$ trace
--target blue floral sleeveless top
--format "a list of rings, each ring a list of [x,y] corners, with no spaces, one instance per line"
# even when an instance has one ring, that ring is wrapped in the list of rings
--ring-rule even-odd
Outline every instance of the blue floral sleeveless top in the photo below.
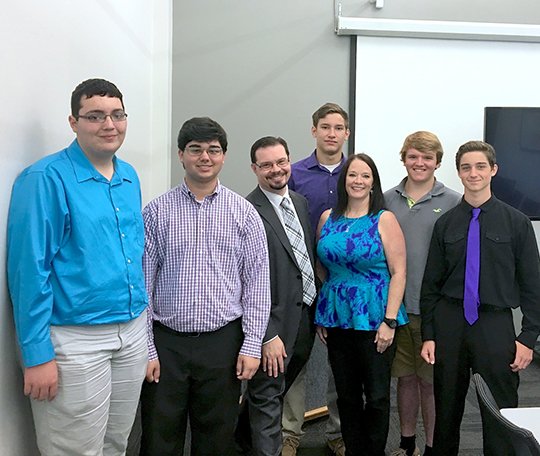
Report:
[[[334,220],[330,215],[322,229],[317,248],[318,258],[327,270],[327,277],[320,292],[317,304],[315,322],[319,326],[361,330],[377,330],[385,315],[390,277],[382,242],[378,229],[378,223],[383,210],[375,215],[368,215],[358,218],[349,218],[341,216]],[[408,323],[405,307],[401,304],[397,318],[398,326]]]

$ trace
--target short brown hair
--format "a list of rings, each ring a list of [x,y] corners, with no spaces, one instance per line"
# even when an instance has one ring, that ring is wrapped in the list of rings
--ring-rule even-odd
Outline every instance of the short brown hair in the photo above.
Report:
[[[81,108],[81,100],[91,98],[94,96],[105,96],[113,98],[117,98],[121,101],[122,107],[124,110],[123,96],[122,94],[115,84],[107,80],[96,78],[89,79],[82,82],[73,90],[71,97],[71,115],[77,119],[79,118],[79,112]]]
[[[216,140],[220,143],[223,153],[226,153],[228,144],[227,136],[225,131],[220,124],[208,117],[194,117],[184,122],[179,132],[177,141],[178,149],[184,151],[187,144],[192,141],[201,141],[208,142]]]
[[[348,130],[349,126],[349,120],[347,112],[342,108],[338,105],[334,103],[325,103],[313,113],[312,118],[313,123],[313,127],[317,128],[319,121],[325,117],[330,114],[338,114],[342,116],[344,120],[345,126]]]
[[[269,136],[265,136],[255,141],[250,150],[251,163],[256,163],[256,153],[258,149],[274,146],[281,145],[285,148],[286,155],[289,159],[290,154],[289,149],[287,143],[283,138],[279,137]]]
[[[400,152],[401,161],[405,161],[407,151],[412,148],[424,153],[430,152],[435,153],[437,164],[441,163],[443,155],[443,149],[439,139],[435,134],[427,131],[418,131],[411,134],[406,137]]]
[[[493,168],[496,163],[496,156],[495,149],[489,144],[485,142],[478,140],[472,140],[474,141],[469,141],[459,147],[455,157],[456,167],[459,172],[459,170],[461,159],[464,154],[470,152],[482,152],[486,157],[491,168]]]

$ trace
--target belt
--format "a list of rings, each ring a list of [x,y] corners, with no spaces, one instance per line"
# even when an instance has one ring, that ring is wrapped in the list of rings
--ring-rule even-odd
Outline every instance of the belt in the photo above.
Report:
[[[163,331],[167,333],[181,337],[187,337],[196,338],[200,336],[206,332],[183,332],[177,331],[165,325],[158,321],[154,321],[153,326],[154,324],[154,328],[158,328]]]
[[[232,324],[241,324],[241,318],[232,321],[228,323],[224,326],[215,330],[211,331],[187,332],[183,332],[177,331],[165,325],[158,321],[154,321],[153,324],[154,328],[158,328],[164,332],[177,336],[182,337],[198,338],[198,337],[215,333],[223,329]]]
[[[478,308],[479,311],[490,312],[495,312],[510,311],[510,309],[506,307],[497,306],[488,304],[480,304]],[[446,297],[447,301],[452,304],[454,304],[458,306],[463,307],[463,299],[459,299],[451,297]]]

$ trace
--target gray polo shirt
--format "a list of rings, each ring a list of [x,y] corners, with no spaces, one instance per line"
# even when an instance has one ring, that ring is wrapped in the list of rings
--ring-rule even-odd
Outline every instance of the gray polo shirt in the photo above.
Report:
[[[407,271],[404,301],[407,312],[416,315],[420,315],[420,294],[422,281],[434,224],[443,213],[456,206],[461,200],[460,194],[446,187],[441,182],[436,181],[431,191],[410,207],[405,189],[406,177],[399,184],[384,193],[386,208],[394,213],[399,222],[405,237],[407,253]]]

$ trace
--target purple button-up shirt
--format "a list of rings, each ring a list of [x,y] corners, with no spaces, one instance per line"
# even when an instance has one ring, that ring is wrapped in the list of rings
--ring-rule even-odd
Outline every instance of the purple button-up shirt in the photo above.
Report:
[[[323,166],[318,163],[316,156],[315,150],[310,156],[297,162],[292,165],[291,177],[288,183],[290,189],[303,195],[309,202],[310,220],[314,234],[316,232],[319,220],[322,213],[326,210],[334,207],[337,202],[337,181],[345,159],[343,156],[339,165],[331,172]]]
[[[262,340],[267,327],[271,304],[268,251],[266,237],[262,221],[253,206],[242,197],[219,184],[214,192],[199,203],[184,183],[149,203],[143,211],[146,238],[143,265],[149,299],[148,340],[150,361],[158,357],[154,343],[152,321],[158,321],[168,327],[181,332],[207,332],[214,331],[241,317],[244,339],[240,354],[260,358]]]

